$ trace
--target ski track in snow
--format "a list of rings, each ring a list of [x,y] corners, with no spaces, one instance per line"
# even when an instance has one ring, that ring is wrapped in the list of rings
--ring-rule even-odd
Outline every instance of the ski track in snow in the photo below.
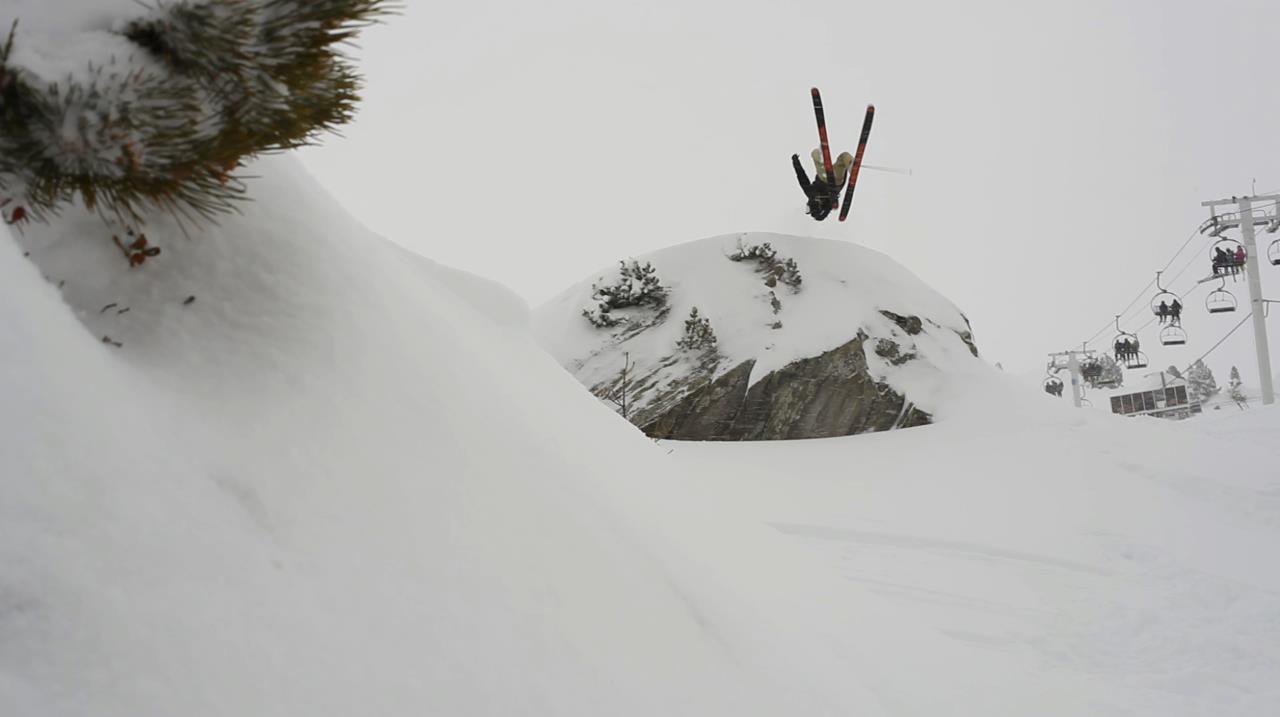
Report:
[[[1072,561],[959,541],[935,540],[904,535],[896,535],[859,530],[807,525],[773,524],[779,531],[787,534],[814,537],[836,541],[901,548],[916,549],[938,553],[962,555],[985,560],[1009,560],[1108,576],[1108,571]]]
[[[1094,715],[1273,715],[1280,705],[1280,580],[1266,564],[1280,546],[1279,447],[1261,437],[1280,428],[1280,412],[1269,408],[1224,421],[1202,420],[1180,423],[1123,419],[1015,395],[994,378],[951,407],[949,419],[923,429],[838,439],[734,445],[669,442],[674,460],[698,474],[701,492],[725,496],[726,511],[758,519],[805,547],[837,576],[892,604],[981,662],[999,654],[1035,674],[1071,675]]]

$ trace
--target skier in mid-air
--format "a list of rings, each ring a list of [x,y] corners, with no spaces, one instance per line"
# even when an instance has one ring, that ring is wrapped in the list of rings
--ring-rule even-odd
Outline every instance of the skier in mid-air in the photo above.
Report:
[[[834,179],[828,176],[825,170],[821,149],[815,148],[811,154],[815,169],[814,179],[810,181],[807,173],[798,155],[792,154],[792,163],[799,183],[807,198],[807,207],[806,212],[818,221],[824,220],[834,208],[847,178],[848,171],[853,162],[853,156],[847,152],[841,153],[833,166]]]
[[[815,87],[810,89],[820,142],[820,147],[813,150],[811,154],[815,170],[814,179],[810,180],[798,155],[792,155],[792,165],[807,201],[807,213],[816,220],[823,221],[835,208],[840,207],[839,220],[844,221],[847,217],[870,131],[875,109],[873,105],[868,104],[856,156],[847,152],[841,153],[833,166],[826,127],[825,115],[819,90]],[[842,204],[840,196],[843,190],[844,199]]]

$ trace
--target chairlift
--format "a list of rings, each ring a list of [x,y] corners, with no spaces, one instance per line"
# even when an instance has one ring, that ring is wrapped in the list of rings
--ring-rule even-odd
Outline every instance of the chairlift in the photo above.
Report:
[[[1272,265],[1280,265],[1280,239],[1276,239],[1271,242],[1268,249],[1268,259]]]
[[[1116,326],[1118,333],[1113,339],[1112,344],[1116,362],[1128,369],[1136,369],[1148,367],[1148,361],[1146,355],[1140,351],[1140,343],[1136,334],[1126,332],[1120,327],[1119,320],[1120,316],[1116,315]]]
[[[1045,377],[1043,381],[1043,387],[1045,392],[1056,397],[1061,397],[1065,386],[1062,380],[1051,374]]]
[[[1187,341],[1186,333],[1178,323],[1172,323],[1162,328],[1159,334],[1159,339],[1161,344],[1165,346],[1174,346],[1185,345]]]
[[[1118,385],[1118,380],[1115,378],[1104,378],[1104,367],[1100,360],[1095,358],[1087,360],[1080,365],[1081,376],[1089,386],[1096,389],[1105,388],[1111,388]]]
[[[1210,250],[1211,266],[1215,276],[1229,273],[1233,276],[1246,265],[1237,257],[1244,256],[1244,246],[1240,241],[1229,238],[1219,238],[1212,246]]]
[[[1213,314],[1234,312],[1237,307],[1237,302],[1234,296],[1230,292],[1225,289],[1225,278],[1222,277],[1220,287],[1211,292],[1206,297],[1205,306],[1209,314]]]
[[[1086,360],[1080,364],[1080,372],[1085,381],[1093,384],[1100,380],[1103,372],[1103,368],[1100,362],[1096,360]]]
[[[1220,222],[1218,216],[1214,215],[1208,220],[1202,224],[1199,230],[1202,235],[1208,230],[1208,235],[1215,238],[1220,236],[1228,228],[1225,224]]]
[[[1160,318],[1162,325],[1167,320],[1173,323],[1180,323],[1181,312],[1183,305],[1179,296],[1161,286],[1160,281],[1161,272],[1157,272],[1155,283],[1158,291],[1153,297],[1150,304],[1153,314]]]

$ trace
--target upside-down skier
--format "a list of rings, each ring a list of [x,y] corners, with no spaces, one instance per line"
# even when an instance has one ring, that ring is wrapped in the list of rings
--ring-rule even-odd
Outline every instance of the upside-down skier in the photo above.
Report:
[[[799,183],[807,198],[807,207],[806,212],[816,220],[821,221],[827,217],[836,205],[841,191],[844,187],[849,169],[853,162],[853,156],[847,152],[841,153],[833,167],[834,178],[827,175],[821,150],[816,148],[810,153],[815,167],[814,179],[811,181],[798,155],[792,154],[792,163]]]
[[[815,170],[814,179],[810,180],[798,155],[792,155],[792,164],[799,183],[806,196],[808,214],[818,221],[823,221],[835,208],[840,207],[839,218],[843,222],[848,214],[862,159],[868,139],[875,110],[874,105],[868,105],[857,150],[856,156],[847,152],[841,153],[834,164],[831,159],[831,151],[826,128],[825,115],[819,90],[815,87],[811,89],[811,95],[820,144],[811,154]],[[844,199],[842,204],[839,196],[844,192]]]

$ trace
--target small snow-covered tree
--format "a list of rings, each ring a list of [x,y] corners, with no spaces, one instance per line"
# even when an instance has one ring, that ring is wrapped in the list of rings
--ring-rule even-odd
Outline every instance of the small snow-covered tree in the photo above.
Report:
[[[736,262],[747,260],[752,260],[766,262],[775,260],[777,253],[769,242],[746,245],[739,239],[736,250],[729,255],[729,259]]]
[[[1203,402],[1220,391],[1212,372],[1202,359],[1197,359],[1186,372],[1185,377],[1187,381],[1189,397],[1194,401]]]
[[[606,395],[605,398],[619,407],[619,412],[623,418],[629,418],[629,373],[636,365],[629,359],[629,352],[623,352],[623,363],[619,374],[617,383],[613,391]]]
[[[802,279],[797,263],[793,258],[779,257],[776,249],[768,242],[757,244],[744,244],[740,238],[736,250],[728,255],[729,260],[737,262],[752,261],[757,264],[757,270],[765,275],[765,285],[771,288],[776,287],[778,283],[786,284],[794,291],[799,291]]]
[[[666,304],[667,290],[662,285],[652,264],[648,262],[641,266],[637,260],[625,261],[620,261],[617,277],[612,284],[598,283],[592,285],[592,306],[581,310],[589,322],[598,327],[612,327],[622,320],[610,313],[614,310],[631,307],[644,306],[659,308]]]
[[[1242,408],[1247,405],[1247,398],[1244,392],[1241,378],[1237,367],[1232,366],[1229,374],[1228,395],[1234,402]]]
[[[694,306],[686,319],[683,334],[677,342],[678,348],[688,351],[701,351],[706,352],[715,351],[717,340],[708,318],[699,315],[698,308]]]

